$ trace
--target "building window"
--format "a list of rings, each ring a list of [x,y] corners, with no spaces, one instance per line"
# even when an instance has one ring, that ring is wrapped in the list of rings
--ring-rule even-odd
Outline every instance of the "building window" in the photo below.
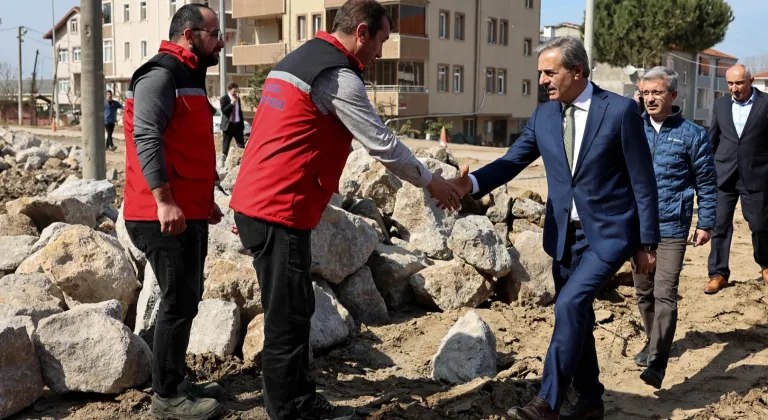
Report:
[[[81,61],[81,47],[74,47],[72,51],[73,53],[73,62],[78,63]]]
[[[103,3],[102,6],[102,15],[103,23],[104,25],[108,25],[112,23],[112,18],[111,3]]]
[[[438,92],[448,92],[447,79],[447,66],[443,65],[438,65]]]
[[[500,22],[499,33],[499,44],[504,46],[508,45],[508,36],[509,22],[506,20],[501,20]]]
[[[455,34],[454,36],[456,40],[464,40],[465,38],[464,32],[465,18],[465,14],[455,13]]]
[[[393,21],[395,21],[395,26],[400,34],[418,36],[426,36],[426,11],[425,7],[400,4],[399,11],[399,15],[396,19],[393,15]]]
[[[527,37],[524,41],[524,55],[527,56],[531,56],[532,52],[532,39],[528,38]]]
[[[131,57],[131,47],[130,42],[125,42],[124,45],[124,56],[125,60],[129,60]]]
[[[709,58],[705,57],[701,56],[703,57],[699,57],[698,70],[698,75],[701,76],[709,76],[710,74],[710,62]]]
[[[283,42],[283,18],[278,16],[277,21],[277,42]]]
[[[140,47],[141,49],[140,54],[141,52],[141,58],[146,58],[148,55],[148,46],[147,41],[141,41]]]
[[[78,20],[76,19],[71,19],[70,22],[70,32],[73,34],[77,34],[78,32]]]
[[[495,73],[493,68],[487,68],[486,71],[486,91],[488,94],[492,94],[495,92],[494,85],[494,77]]]
[[[307,39],[307,30],[306,26],[307,22],[307,17],[305,16],[298,16],[297,19],[297,40],[299,41],[303,41]]]
[[[313,15],[313,34],[315,34],[319,31],[322,30],[322,20],[321,15],[317,14],[318,15]]]
[[[70,87],[70,80],[68,79],[60,79],[58,82],[58,89],[59,93],[63,93],[65,94],[69,93]]]
[[[500,69],[497,72],[497,78],[498,82],[497,85],[498,91],[496,92],[500,95],[505,95],[506,93],[506,85],[505,80],[506,74],[506,70]]]
[[[683,73],[682,82],[683,84],[687,84],[688,73],[686,68],[685,70],[684,68]]]
[[[140,3],[140,20],[142,21],[146,21],[147,19],[147,1],[146,3],[145,1]]]
[[[459,66],[454,66],[453,79],[453,90],[455,93],[459,93],[463,92],[463,67]]]
[[[525,0],[525,8],[532,9],[533,7],[533,0]]]
[[[463,134],[468,137],[473,138],[475,135],[475,120],[472,118],[467,118],[469,119],[464,119],[463,124]]]
[[[130,4],[127,3],[123,5],[123,16],[124,22],[130,22]]]
[[[522,85],[522,92],[523,96],[527,96],[530,95],[531,87],[531,81],[529,80],[523,80]]]
[[[112,61],[112,49],[113,45],[111,40],[105,40],[107,41],[103,41],[103,62],[107,63],[111,63]]]
[[[488,43],[491,44],[496,44],[496,33],[497,19],[493,18],[492,18],[488,20]]]
[[[439,39],[449,39],[449,28],[448,24],[449,18],[449,12],[445,11],[441,11],[439,14]]]
[[[177,10],[177,7],[176,0],[170,0],[169,3],[169,12],[171,17],[174,16]]]
[[[58,52],[58,59],[59,63],[68,63],[68,50],[66,49],[59,49]]]

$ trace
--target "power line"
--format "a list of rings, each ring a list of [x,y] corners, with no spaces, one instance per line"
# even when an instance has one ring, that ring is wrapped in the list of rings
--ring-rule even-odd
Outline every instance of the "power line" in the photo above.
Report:
[[[691,60],[685,58],[670,52],[667,52],[666,54],[677,58],[690,63],[701,65],[706,65],[706,64]],[[707,65],[707,66],[711,68],[729,69],[733,66],[718,66],[711,64]]]

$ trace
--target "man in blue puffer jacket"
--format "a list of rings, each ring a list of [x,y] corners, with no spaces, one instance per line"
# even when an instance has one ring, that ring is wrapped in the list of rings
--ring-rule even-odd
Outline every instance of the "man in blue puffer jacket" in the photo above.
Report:
[[[694,246],[701,246],[708,242],[715,224],[716,200],[716,173],[708,135],[705,129],[683,118],[679,107],[672,105],[677,96],[678,74],[665,67],[656,67],[644,73],[639,82],[639,96],[645,103],[644,122],[646,134],[652,153],[658,188],[661,241],[658,246],[656,271],[647,275],[634,273],[634,282],[638,299],[638,304],[648,340],[644,348],[634,359],[638,365],[647,367],[641,375],[643,382],[660,389],[665,372],[675,332],[677,319],[677,293],[694,207],[694,193],[698,196],[698,221],[694,237]]]

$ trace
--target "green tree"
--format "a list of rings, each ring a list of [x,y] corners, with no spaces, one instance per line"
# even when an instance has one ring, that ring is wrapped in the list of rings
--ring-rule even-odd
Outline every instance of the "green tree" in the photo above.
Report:
[[[734,19],[732,10],[725,0],[596,0],[594,19],[595,28],[594,39],[594,59],[598,62],[602,62],[617,66],[658,64],[659,56],[673,47],[681,51],[695,52],[709,48],[723,40],[730,22]]]
[[[242,96],[246,106],[257,107],[261,99],[264,84],[267,77],[273,66],[269,65],[260,65],[255,68],[254,73],[248,82],[248,86],[251,90],[247,94]]]

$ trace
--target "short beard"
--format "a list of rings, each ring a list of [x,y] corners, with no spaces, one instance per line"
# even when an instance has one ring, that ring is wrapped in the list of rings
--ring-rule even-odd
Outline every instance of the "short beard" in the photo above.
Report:
[[[197,56],[198,60],[199,67],[206,68],[218,65],[219,61],[219,54],[210,54],[208,55],[204,53],[198,42],[195,42],[192,46],[191,52]]]

